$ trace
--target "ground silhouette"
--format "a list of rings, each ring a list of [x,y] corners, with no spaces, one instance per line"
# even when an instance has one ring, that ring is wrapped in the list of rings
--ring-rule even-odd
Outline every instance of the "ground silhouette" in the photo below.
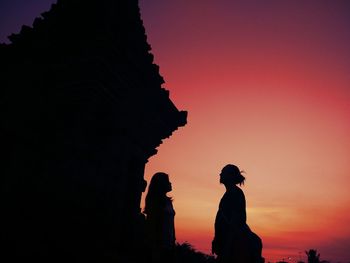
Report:
[[[198,251],[189,243],[185,242],[181,244],[178,243],[176,246],[176,255],[175,260],[176,258],[176,263],[212,263],[216,262],[214,256],[208,255]]]

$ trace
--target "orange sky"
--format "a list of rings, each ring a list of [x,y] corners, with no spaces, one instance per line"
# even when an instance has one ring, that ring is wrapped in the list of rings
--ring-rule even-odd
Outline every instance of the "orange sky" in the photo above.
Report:
[[[314,248],[321,252],[321,259],[350,262],[350,196],[349,192],[350,170],[350,1],[342,0],[263,0],[140,0],[141,10],[152,52],[166,82],[164,86],[179,109],[189,111],[188,124],[177,131],[159,147],[159,153],[150,159],[145,176],[148,181],[154,172],[163,171],[170,174],[174,189],[171,194],[174,198],[177,237],[179,242],[188,241],[201,251],[209,252],[213,233],[213,224],[219,201],[225,189],[218,181],[218,175],[223,165],[233,162],[246,172],[247,184],[243,187],[247,201],[248,225],[263,238],[264,246],[264,255],[269,262],[292,256],[291,262],[296,262],[301,257],[305,261],[304,250]],[[54,0],[2,0],[0,4],[0,42],[6,41],[5,35],[19,31],[22,24],[31,24],[35,16],[46,10]]]
[[[314,248],[321,252],[321,258],[336,261],[350,261],[350,196],[348,188],[350,181],[350,53],[349,17],[350,5],[345,1],[201,1],[173,1],[141,0],[141,9],[149,41],[166,82],[163,86],[170,91],[171,97],[179,109],[189,111],[188,124],[176,132],[159,147],[158,155],[151,158],[146,168],[146,177],[148,181],[153,173],[161,170],[170,174],[174,189],[172,193],[176,214],[177,237],[179,242],[188,241],[201,251],[209,252],[213,233],[213,224],[219,201],[225,189],[218,181],[218,174],[224,164],[235,163],[246,172],[247,184],[243,187],[247,201],[248,225],[263,238],[264,246],[263,254],[269,262],[292,256],[291,263],[301,259],[306,260],[304,250]]]

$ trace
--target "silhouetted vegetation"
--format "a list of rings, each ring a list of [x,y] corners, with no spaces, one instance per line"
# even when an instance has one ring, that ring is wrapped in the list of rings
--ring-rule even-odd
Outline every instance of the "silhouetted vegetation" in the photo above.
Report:
[[[205,254],[194,249],[192,245],[187,242],[181,244],[177,243],[176,246],[176,263],[205,263],[214,263],[216,259],[212,256]]]
[[[308,258],[308,263],[319,263],[320,261],[320,254],[316,252],[318,251],[315,249],[308,249],[310,250],[306,251],[305,252]]]

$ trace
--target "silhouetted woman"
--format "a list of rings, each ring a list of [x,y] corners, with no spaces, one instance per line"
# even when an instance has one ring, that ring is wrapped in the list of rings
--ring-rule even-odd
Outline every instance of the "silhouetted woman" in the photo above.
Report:
[[[168,192],[172,191],[172,187],[167,174],[159,172],[159,173],[154,174],[150,182],[145,202],[145,207],[144,212],[147,217],[147,225],[152,257],[152,262],[172,262],[174,258],[175,238],[174,218],[175,214],[171,198],[167,196]]]
[[[261,257],[262,243],[260,238],[249,229],[249,227],[246,223],[246,203],[244,193],[238,185],[244,184],[245,178],[237,166],[228,163],[222,170],[220,174],[220,183],[224,184],[226,191],[221,200],[219,206],[215,221],[215,235],[212,244],[212,252],[217,254],[217,261],[221,263],[231,262],[232,263],[259,263],[263,262],[263,258]]]

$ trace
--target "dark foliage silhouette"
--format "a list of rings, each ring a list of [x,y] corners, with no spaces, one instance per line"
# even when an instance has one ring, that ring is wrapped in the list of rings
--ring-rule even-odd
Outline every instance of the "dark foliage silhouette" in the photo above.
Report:
[[[176,250],[175,248],[176,256],[176,263],[212,263],[216,262],[215,258],[212,256],[196,251],[189,243],[185,242],[186,243],[178,244],[176,246]]]
[[[305,251],[305,255],[306,254],[308,259],[308,263],[319,263],[320,261],[320,254],[316,252],[318,251],[315,249],[310,249],[307,251]]]
[[[228,262],[243,263],[259,263],[264,262],[262,255],[262,241],[256,234],[252,232],[246,222],[246,203],[244,193],[237,185],[244,184],[245,178],[237,166],[230,164],[223,168],[220,174],[220,183],[224,184],[226,191],[220,202],[215,221],[215,236],[212,245],[212,252],[217,254],[218,262],[224,263]]]

